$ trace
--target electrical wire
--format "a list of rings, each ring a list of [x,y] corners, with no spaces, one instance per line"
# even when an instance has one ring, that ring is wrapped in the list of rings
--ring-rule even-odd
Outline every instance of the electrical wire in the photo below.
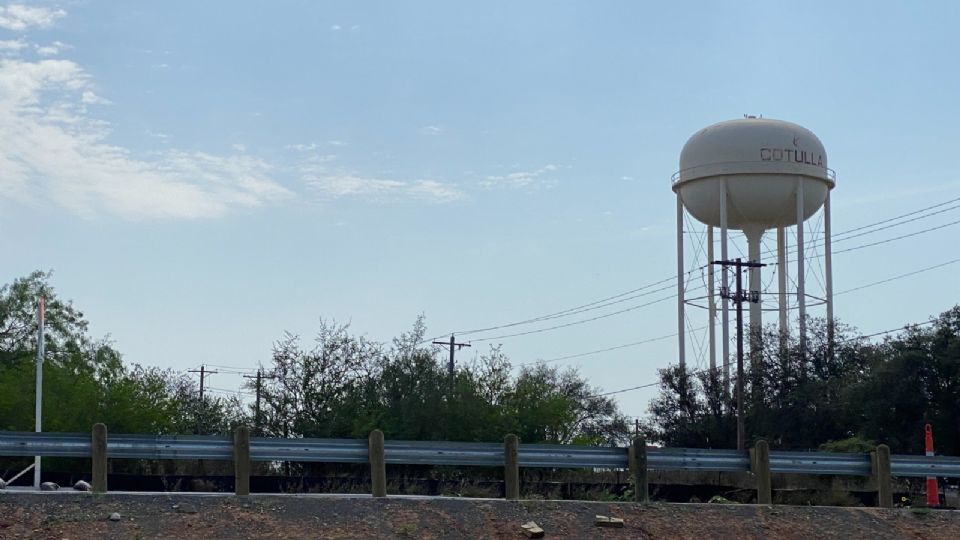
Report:
[[[677,332],[670,334],[607,348],[559,357],[516,364],[519,367],[536,364],[545,364],[559,361],[588,356],[646,344],[678,336]],[[697,329],[701,330],[706,327]]]
[[[857,336],[843,340],[837,341],[837,343],[844,343],[852,341],[867,339],[896,332],[903,331],[911,327],[919,327],[934,324],[937,320],[931,320],[918,323],[911,323],[895,328],[865,335]],[[589,397],[601,397],[629,392],[661,385],[659,381],[637,386],[596,394]],[[707,372],[711,369],[709,368],[693,371],[690,374],[699,374]],[[732,364],[732,361],[729,361],[716,368],[725,367]]]
[[[641,287],[557,312],[514,322],[452,333],[460,336],[486,332],[570,316],[606,307],[670,288],[670,286],[627,298],[623,297],[646,290],[657,285],[674,281],[678,276],[675,275]],[[846,235],[913,216],[960,201],[960,197],[896,216],[834,234],[833,238],[841,242]],[[832,252],[836,255],[915,236],[959,224],[960,220],[896,237]],[[557,329],[593,321],[602,318],[635,310],[650,304],[645,304],[599,317],[533,331],[473,340],[478,342],[519,336]],[[960,208],[959,204],[904,221],[848,237],[847,239],[870,234]],[[419,342],[423,344],[450,335],[450,332]],[[808,245],[806,249],[815,249],[823,244],[815,242]],[[775,253],[767,250],[766,254],[774,256],[762,259],[767,261],[776,257]],[[684,273],[685,278],[700,269],[693,269]],[[816,255],[809,258],[823,257]]]
[[[875,286],[922,273],[960,262],[960,257],[946,262],[902,274],[889,278],[834,293],[834,297],[863,289]]]
[[[606,305],[611,305],[671,288],[672,285],[620,300],[622,297],[643,291],[664,283],[675,281],[676,275],[668,278],[645,285],[641,287],[564,310],[528,319],[484,328],[452,332],[452,334],[461,336],[512,327],[576,314],[586,311],[597,309]],[[425,340],[421,343],[441,338],[451,333],[447,333]],[[687,274],[695,272],[695,270],[689,270]],[[597,305],[609,302],[603,306]]]
[[[960,202],[960,197],[958,197],[953,199],[903,214],[877,222],[865,225],[839,233],[833,236],[841,236],[879,225],[887,223],[934,209],[954,203]],[[958,208],[955,206],[951,208]]]
[[[883,244],[899,240],[942,229],[960,224],[960,220],[956,220],[948,223],[895,237],[850,248],[838,251],[834,251],[833,254],[835,255]]]
[[[517,367],[541,363],[548,363],[598,354],[663,340],[673,337],[677,337],[679,333],[672,333],[672,334],[660,336],[639,341],[596,350],[543,360],[522,363],[517,365]],[[926,267],[902,274],[835,293],[834,296],[845,294],[859,290],[887,283],[944,267],[954,264],[960,263],[960,257],[952,260]],[[691,330],[698,331],[709,328],[709,326],[703,326]],[[869,335],[860,337],[871,337],[876,334]]]
[[[677,295],[672,295],[660,299],[606,314],[586,319],[555,326],[523,332],[471,340],[473,342],[481,342],[515,337],[537,333],[568,327],[598,320],[614,316],[673,299]]]

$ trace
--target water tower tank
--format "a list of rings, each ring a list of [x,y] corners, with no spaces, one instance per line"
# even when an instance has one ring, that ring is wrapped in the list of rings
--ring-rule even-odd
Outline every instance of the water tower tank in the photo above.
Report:
[[[720,229],[721,258],[729,266],[727,231],[742,230],[747,241],[749,261],[761,262],[761,238],[766,230],[777,228],[778,308],[781,328],[786,332],[788,311],[786,272],[790,261],[786,253],[786,228],[796,226],[796,294],[801,343],[805,334],[806,293],[805,289],[804,222],[823,208],[824,257],[827,318],[832,321],[832,280],[829,195],[835,184],[835,176],[829,168],[824,146],[813,132],[794,123],[772,119],[745,117],[708,126],[692,135],[682,149],[679,161],[679,171],[672,176],[672,189],[677,194],[678,298],[678,327],[680,363],[684,364],[685,348],[685,279],[689,271],[684,266],[684,211],[708,226],[706,243],[708,260],[713,263],[713,228]],[[760,267],[749,270],[750,320],[752,329],[761,329],[764,294],[761,290]],[[715,352],[713,331],[716,306],[713,270],[707,276],[710,346],[710,366],[714,367]],[[727,305],[725,300],[722,306],[723,352],[724,366],[729,366]],[[729,272],[722,272],[721,291],[729,290]]]
[[[722,186],[726,184],[727,227],[742,230],[750,236],[774,227],[795,225],[799,216],[795,197],[798,181],[803,183],[803,219],[810,217],[822,206],[835,182],[832,173],[827,167],[827,157],[822,143],[812,132],[796,124],[779,120],[749,117],[714,124],[699,131],[688,140],[681,151],[679,172],[674,177],[673,190],[677,192],[688,212],[698,220],[709,225],[721,227],[720,199]]]

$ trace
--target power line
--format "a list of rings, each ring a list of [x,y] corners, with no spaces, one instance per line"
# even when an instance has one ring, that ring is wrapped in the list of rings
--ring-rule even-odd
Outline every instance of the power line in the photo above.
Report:
[[[479,342],[516,337],[549,331],[586,323],[632,311],[671,299],[676,297],[676,293],[668,297],[598,316],[550,327],[522,332],[471,340]],[[858,246],[839,251],[833,253],[838,254],[865,248],[906,238],[934,231],[953,225],[960,224],[960,220],[957,221],[888,239]],[[689,290],[688,292],[696,291],[706,288],[702,285]],[[893,281],[893,277],[888,281]]]
[[[960,197],[959,197],[923,208],[894,217],[858,227],[836,234],[835,237],[844,235],[890,222],[898,220],[902,218],[911,216],[950,204],[960,202]],[[955,206],[951,208],[958,208]],[[929,215],[935,215],[935,213]]]
[[[549,331],[572,326],[594,321],[632,311],[669,300],[677,295],[670,296],[642,304],[606,314],[597,316],[591,318],[545,328],[523,332],[484,338],[476,339],[471,341],[479,342],[510,338]]]
[[[603,307],[597,305],[613,300],[617,300],[606,305],[611,305],[657,292],[669,289],[672,285],[619,300],[622,297],[643,291],[664,283],[673,281],[676,276],[668,278],[598,300],[556,312],[519,321],[477,329],[455,332],[453,333],[462,335],[485,332],[562,317],[569,316]],[[423,340],[420,344],[439,339],[448,334],[442,334],[431,338]],[[695,272],[697,270],[689,270],[687,274]]]
[[[517,364],[518,367],[536,364],[543,364],[598,354],[650,343],[678,336],[677,332],[657,337],[607,348],[559,357],[549,359]],[[707,327],[701,327],[696,330],[701,330]]]
[[[937,320],[930,320],[925,322],[915,323],[911,323],[895,328],[865,335],[856,336],[843,340],[837,341],[837,343],[843,343],[875,337],[905,330],[911,327],[919,327],[934,324]],[[601,397],[623,393],[661,385],[660,381],[656,382],[597,394],[589,397]],[[710,367],[704,369],[691,371],[691,374],[700,374],[710,371]],[[727,361],[721,367],[731,364],[733,362]]]
[[[619,295],[564,311],[536,318],[483,329],[454,333],[459,335],[475,333],[479,333],[492,330],[505,328],[547,320],[578,314],[618,304],[674,288],[673,284],[663,287],[637,294],[628,296],[607,302],[607,300],[624,296],[624,294]],[[636,290],[630,292],[636,292]]]
[[[839,235],[834,235],[833,238],[834,242],[840,242],[870,234],[895,227],[921,220],[953,210],[960,208],[960,205],[956,205],[950,207],[926,214],[915,217],[911,219],[892,224],[855,234],[848,234],[854,231],[849,231],[838,238]],[[818,245],[822,243],[822,241],[818,241]]]
[[[634,289],[564,310],[509,323],[464,331],[454,332],[460,335],[467,335],[540,322],[552,319],[571,316],[613,305],[670,288],[669,286],[628,298],[624,297],[676,279],[675,275],[668,278]],[[960,201],[959,197],[896,216],[834,234],[833,238],[838,241],[870,234],[893,227],[902,225],[959,208],[959,204],[911,219],[845,238],[841,238],[846,235],[913,216]],[[950,223],[895,237],[834,252],[838,254],[874,246],[930,232],[960,223],[959,220]],[[488,338],[476,339],[472,341],[486,341],[514,337],[590,322],[598,318],[591,318],[582,321],[533,331]],[[603,316],[599,318],[631,311],[641,306],[635,307]],[[421,344],[440,338],[448,334],[443,334],[421,342]],[[814,249],[823,243],[814,242],[806,249]],[[686,277],[700,269],[693,269],[684,273]],[[705,287],[700,287],[692,290],[698,290]]]
[[[678,336],[678,333],[674,333],[607,348],[569,355],[560,357],[517,364],[517,367],[541,363],[548,363],[581,357],[593,355],[654,342]],[[835,296],[844,294],[894,281],[954,264],[960,263],[960,258],[959,258],[923,268],[874,282],[866,284],[835,293]],[[707,328],[707,325],[693,329],[696,331],[703,330]],[[871,337],[878,334],[872,334],[859,337]],[[917,323],[920,325],[930,323]]]
[[[239,366],[222,365],[210,364],[205,364],[208,366],[214,367],[222,369],[226,371],[233,371],[238,374],[253,373],[257,372],[255,368],[247,368]]]
[[[231,390],[222,388],[214,387],[207,386],[206,390],[213,392],[231,394],[253,395],[253,392],[247,392],[239,390]]]
[[[875,286],[922,273],[960,262],[960,257],[946,262],[902,274],[889,278],[834,293],[834,296],[845,294],[867,288]]]
[[[948,223],[895,237],[850,248],[833,252],[833,255],[840,254],[865,248],[883,244],[907,238],[934,231],[959,224],[960,224],[960,220],[956,220]]]

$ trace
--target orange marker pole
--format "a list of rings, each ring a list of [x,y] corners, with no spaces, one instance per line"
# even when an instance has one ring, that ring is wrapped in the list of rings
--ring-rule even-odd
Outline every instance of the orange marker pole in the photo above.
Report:
[[[927,505],[931,507],[935,507],[939,506],[939,494],[938,483],[936,477],[927,477],[926,482]],[[925,455],[932,458],[934,455],[932,428],[929,423],[925,425]]]

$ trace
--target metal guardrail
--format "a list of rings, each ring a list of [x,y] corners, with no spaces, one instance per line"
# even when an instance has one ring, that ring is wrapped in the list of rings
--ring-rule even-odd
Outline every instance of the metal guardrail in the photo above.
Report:
[[[295,439],[251,438],[250,449],[250,461],[290,461],[313,462],[350,463],[368,463],[368,444],[366,440],[358,439],[321,439],[307,438]]]
[[[870,476],[872,472],[871,460],[869,454],[841,453],[808,452],[773,451],[770,454],[770,469],[772,473],[785,473],[864,476]]]
[[[648,465],[649,469],[672,470],[713,471],[727,472],[746,471],[750,469],[749,453],[735,450],[709,449],[664,448],[662,449],[648,449]]]
[[[926,476],[960,478],[960,457],[936,456],[932,458],[923,456],[905,455],[891,455],[891,472],[892,476],[909,477],[928,477]]]
[[[200,459],[233,460],[233,442],[229,437],[184,435],[166,436],[116,434],[107,438],[107,453],[111,459]],[[386,441],[384,451],[386,464],[500,467],[505,457],[503,444],[429,441]],[[250,461],[277,461],[369,463],[368,441],[364,439],[296,439],[252,438],[250,444]],[[517,458],[521,467],[546,468],[625,468],[629,465],[627,448],[564,445],[520,444]],[[872,472],[871,457],[866,454],[772,451],[770,455],[770,472],[777,473],[870,476]],[[713,471],[750,471],[751,467],[749,453],[734,450],[672,448],[648,448],[648,469],[659,470]],[[89,434],[73,433],[0,432],[0,456],[91,457],[91,439]],[[960,457],[893,455],[891,459],[891,475],[899,477],[960,477]]]

